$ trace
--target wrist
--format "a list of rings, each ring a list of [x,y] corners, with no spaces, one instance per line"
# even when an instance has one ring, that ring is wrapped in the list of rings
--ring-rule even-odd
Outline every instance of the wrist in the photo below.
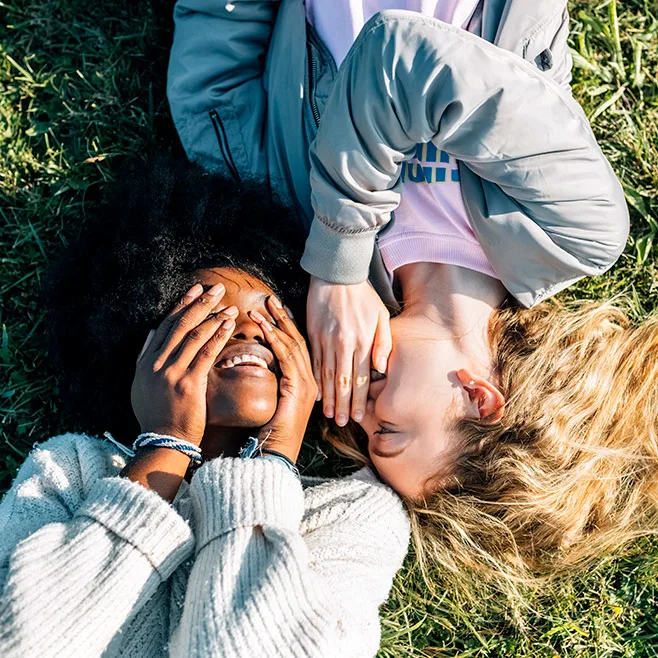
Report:
[[[169,425],[163,426],[156,426],[153,424],[147,424],[143,425],[140,425],[140,435],[149,434],[167,436],[189,442],[197,446],[200,446],[204,435],[198,436],[197,434],[183,431]]]
[[[287,436],[279,438],[280,433],[268,430],[259,432],[258,439],[262,448],[280,453],[288,459],[295,465],[300,451],[303,438],[303,434],[297,441],[290,438],[297,435],[293,432]]]
[[[138,450],[132,460],[121,472],[121,477],[131,480],[156,493],[169,502],[173,501],[190,465],[190,457],[177,451],[165,448],[145,447]]]

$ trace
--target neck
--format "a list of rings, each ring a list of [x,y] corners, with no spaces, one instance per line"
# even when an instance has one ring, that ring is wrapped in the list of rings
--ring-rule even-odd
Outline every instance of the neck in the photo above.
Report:
[[[493,278],[475,271],[452,265],[429,263],[417,263],[403,266],[396,271],[396,277],[401,285],[403,302],[403,316],[410,318],[421,317],[431,321],[432,331],[436,338],[448,338],[454,341],[458,349],[481,363],[489,363],[488,326],[491,316],[504,302],[507,292],[500,282]]]
[[[206,428],[201,446],[203,456],[205,460],[213,459],[220,456],[233,457],[237,457],[240,450],[246,442],[248,437],[255,431],[254,429],[239,427],[228,427],[210,426]]]

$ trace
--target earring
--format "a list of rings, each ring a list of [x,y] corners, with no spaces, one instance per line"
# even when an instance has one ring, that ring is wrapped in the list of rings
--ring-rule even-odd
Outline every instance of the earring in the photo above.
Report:
[[[474,386],[475,384],[474,380],[470,380],[469,383],[470,386]]]

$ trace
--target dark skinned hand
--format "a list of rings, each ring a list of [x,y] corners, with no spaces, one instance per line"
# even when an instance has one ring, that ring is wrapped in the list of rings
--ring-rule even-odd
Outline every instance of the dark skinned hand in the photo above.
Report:
[[[225,308],[218,312],[225,290],[221,283],[204,293],[201,284],[196,284],[185,295],[156,330],[150,333],[138,359],[131,394],[133,409],[143,432],[152,432],[176,437],[200,446],[206,428],[206,395],[209,372],[234,331],[238,309],[234,307]]]
[[[279,387],[280,395],[276,412],[272,419],[258,431],[258,439],[265,441],[264,447],[281,453],[296,463],[310,415],[316,400],[318,389],[314,377],[309,353],[305,342],[294,323],[276,298],[270,297],[267,303],[271,314],[276,323],[276,328],[256,311],[251,311],[250,316],[262,328],[265,338],[277,359],[281,373]]]

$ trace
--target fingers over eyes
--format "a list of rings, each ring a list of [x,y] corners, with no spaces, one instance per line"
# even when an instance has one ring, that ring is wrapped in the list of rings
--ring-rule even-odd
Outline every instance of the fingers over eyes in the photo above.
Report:
[[[389,357],[392,350],[392,338],[390,324],[390,316],[387,311],[382,311],[379,316],[377,328],[372,349],[372,364],[375,369],[382,373],[386,371]]]
[[[175,349],[170,355],[167,363],[171,365],[175,363],[177,367],[184,368],[188,368],[197,358],[201,350],[207,351],[206,345],[215,338],[218,333],[224,337],[228,328],[232,331],[235,326],[235,322],[231,313],[222,312],[217,314],[213,314],[198,325],[190,330],[178,349]],[[231,335],[225,336],[224,345],[230,339]],[[215,339],[213,346],[217,343]]]
[[[205,293],[198,283],[186,294],[159,327],[152,342],[152,347],[157,355],[156,366],[161,367],[172,353],[178,348],[185,339],[190,331],[194,329],[216,310],[220,304],[224,294],[224,287],[221,283],[214,286]]]
[[[335,413],[335,354],[332,352],[324,352],[323,356],[321,377],[322,389],[323,410],[324,414],[327,418],[333,418]]]
[[[369,377],[371,356],[368,351],[367,353],[355,353],[353,367],[354,374],[352,392],[352,401],[351,416],[356,422],[360,422],[365,414],[369,385]]]
[[[214,365],[221,352],[232,335],[236,325],[234,318],[225,316],[220,319],[219,323],[214,332],[206,342],[200,346],[190,366],[190,370],[196,371],[201,375],[206,375]]]
[[[335,383],[336,389],[336,404],[335,417],[336,423],[340,426],[344,426],[349,420],[352,392],[354,352],[351,350],[347,350],[337,355]]]

